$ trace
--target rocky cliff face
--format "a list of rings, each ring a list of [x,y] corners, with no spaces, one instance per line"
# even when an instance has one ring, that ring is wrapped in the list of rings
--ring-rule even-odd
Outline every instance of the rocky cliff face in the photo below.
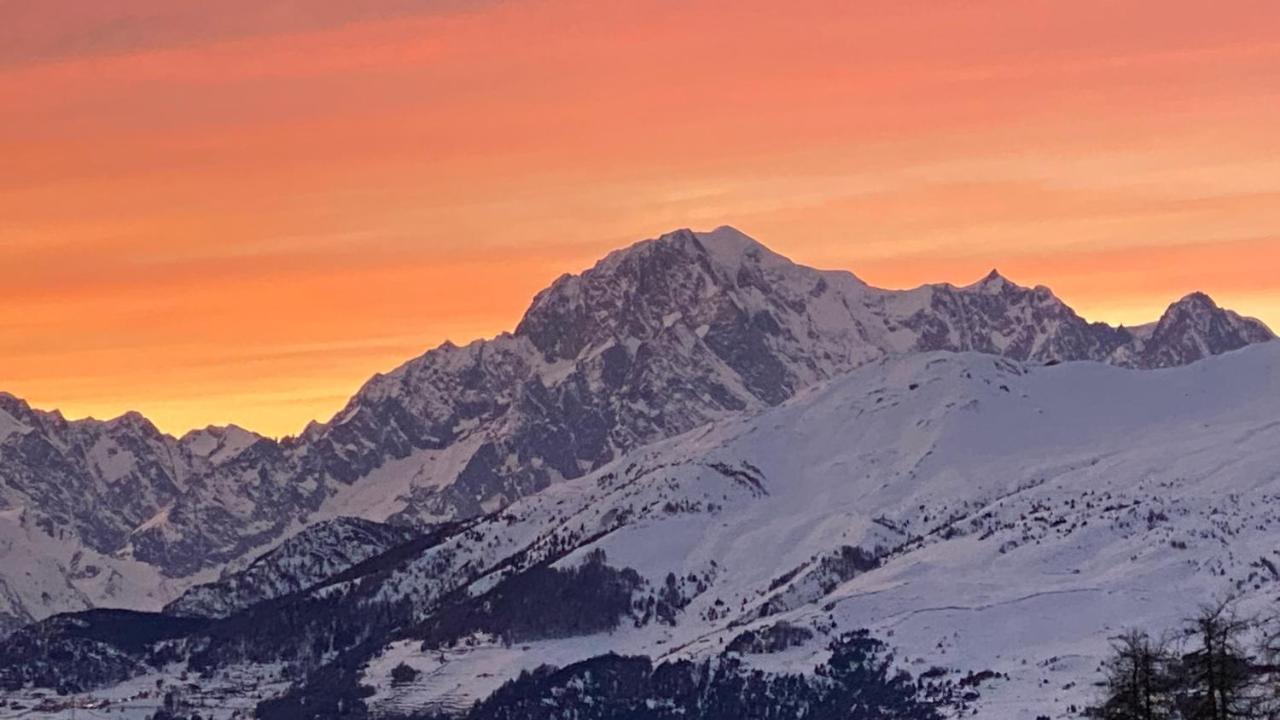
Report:
[[[1157,324],[1133,330],[1086,322],[1046,288],[1023,288],[994,273],[972,286],[930,285],[902,292],[873,289],[849,273],[817,270],[794,264],[732,228],[707,233],[680,230],[614,253],[580,275],[566,275],[538,295],[513,333],[461,347],[445,345],[369,381],[332,420],[279,443],[235,429],[211,429],[174,440],[134,414],[108,422],[68,422],[55,413],[38,413],[12,397],[0,397],[0,511],[19,509],[51,534],[72,534],[92,550],[158,568],[168,577],[185,577],[266,548],[298,525],[344,514],[403,523],[426,523],[487,513],[562,480],[581,476],[623,453],[735,413],[776,406],[802,389],[885,356],[929,350],[979,351],[1035,364],[1089,359],[1141,369],[1186,363],[1275,337],[1264,325],[1219,308],[1201,294],[1176,302]]]
[[[73,534],[95,549],[116,548],[125,543],[133,530],[154,516],[156,509],[172,503],[180,494],[192,468],[192,458],[171,438],[167,437],[136,412],[107,422],[91,421],[69,422],[57,413],[40,412],[11,395],[0,395],[0,509],[27,508],[39,511],[41,525],[50,535]]]
[[[1005,356],[1016,360],[1041,364],[1074,360],[1109,361],[1117,350],[1133,341],[1128,331],[1099,323],[1088,323],[1045,287],[1025,288],[1012,283],[994,271],[976,284],[959,288],[948,285],[930,286],[903,294],[888,295],[890,308],[904,296],[920,295],[924,307],[910,314],[893,319],[916,333],[915,350],[974,351]]]
[[[1197,292],[1188,295],[1170,306],[1154,327],[1146,327],[1134,338],[1132,356],[1133,360],[1122,364],[1144,368],[1162,368],[1183,365],[1249,345],[1274,340],[1274,334],[1261,322],[1218,307],[1206,294]]]

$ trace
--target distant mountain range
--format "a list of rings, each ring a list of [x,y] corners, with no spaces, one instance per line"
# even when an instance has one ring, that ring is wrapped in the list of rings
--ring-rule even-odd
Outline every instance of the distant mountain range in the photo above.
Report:
[[[580,275],[565,275],[537,296],[513,333],[459,347],[447,344],[369,381],[329,423],[314,423],[297,437],[275,442],[236,427],[208,428],[174,439],[135,413],[107,421],[70,421],[0,393],[0,632],[55,613],[100,606],[158,609],[196,584],[223,580],[187,595],[174,606],[211,615],[231,613],[357,565],[423,533],[495,513],[552,486],[587,476],[638,450],[712,423],[759,413],[857,369],[936,350],[999,355],[1024,367],[1085,360],[1138,369],[1171,368],[1275,338],[1263,324],[1221,308],[1201,293],[1174,302],[1157,322],[1131,329],[1086,322],[1045,287],[1021,288],[994,272],[972,286],[930,285],[904,291],[874,289],[849,273],[817,270],[792,263],[734,229],[722,228],[706,233],[680,230],[611,254]],[[260,559],[287,538],[318,522],[320,528]],[[310,540],[340,551],[307,554]]]

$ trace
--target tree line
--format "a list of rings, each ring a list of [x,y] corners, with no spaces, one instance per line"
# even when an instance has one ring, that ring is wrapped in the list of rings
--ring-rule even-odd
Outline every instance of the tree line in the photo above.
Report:
[[[1142,630],[1130,630],[1113,640],[1111,652],[1104,664],[1103,700],[1085,714],[1104,720],[1280,720],[1280,618],[1258,618],[1240,614],[1232,598],[1202,607],[1178,629],[1155,637]]]

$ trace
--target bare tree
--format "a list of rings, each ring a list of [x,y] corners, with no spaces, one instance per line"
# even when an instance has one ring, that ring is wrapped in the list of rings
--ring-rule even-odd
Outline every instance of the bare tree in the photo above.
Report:
[[[1261,716],[1272,719],[1280,718],[1280,616],[1273,615],[1260,623],[1260,631],[1258,641],[1258,661],[1254,668],[1260,688],[1262,711]]]
[[[1188,620],[1187,637],[1195,646],[1183,656],[1180,681],[1184,694],[1181,704],[1185,720],[1250,720],[1263,717],[1262,699],[1251,662],[1244,648],[1244,638],[1254,622],[1238,615],[1232,598],[1214,604],[1202,606],[1198,614]]]
[[[1112,640],[1112,656],[1106,662],[1106,698],[1096,715],[1106,720],[1163,720],[1173,717],[1175,684],[1170,674],[1170,657],[1167,640],[1153,640],[1146,632],[1131,630]]]

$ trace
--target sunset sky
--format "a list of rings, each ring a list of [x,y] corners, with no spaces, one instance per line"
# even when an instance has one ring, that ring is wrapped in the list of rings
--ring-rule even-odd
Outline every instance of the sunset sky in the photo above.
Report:
[[[1280,2],[1151,0],[890,0],[827,2],[352,0],[0,0],[0,388],[75,418],[140,410],[168,432],[229,421],[272,435],[296,433],[311,418],[328,419],[365,380],[447,339],[462,342],[513,328],[534,293],[562,272],[581,270],[609,250],[678,227],[732,224],[798,262],[852,271],[875,286],[908,287],[931,281],[972,282],[994,266],[1019,283],[1048,285],[1087,318],[1129,323],[1154,320],[1169,302],[1197,288],[1280,329]]]

